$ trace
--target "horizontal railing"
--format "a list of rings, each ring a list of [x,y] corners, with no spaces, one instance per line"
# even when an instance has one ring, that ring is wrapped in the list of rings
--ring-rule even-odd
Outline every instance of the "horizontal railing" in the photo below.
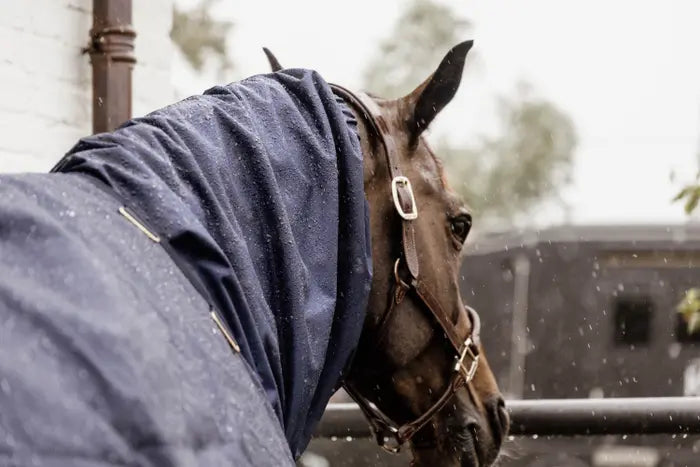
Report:
[[[567,436],[584,435],[681,434],[700,434],[700,397],[661,397],[655,398],[566,399],[532,400],[513,400],[506,403],[511,419],[511,435]],[[335,403],[328,406],[317,428],[315,437],[365,437],[370,436],[369,426],[355,403]]]

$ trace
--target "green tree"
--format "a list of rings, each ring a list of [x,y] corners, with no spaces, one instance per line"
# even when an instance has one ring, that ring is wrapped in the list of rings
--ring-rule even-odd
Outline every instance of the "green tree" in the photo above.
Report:
[[[428,0],[413,0],[399,17],[389,37],[380,44],[379,50],[366,70],[364,78],[366,88],[383,97],[394,98],[407,94],[428,76],[437,66],[442,58],[441,52],[445,52],[450,48],[463,40],[463,34],[471,25],[469,21],[457,17],[448,6],[438,4]]]
[[[444,139],[435,144],[436,151],[445,162],[446,170],[453,186],[463,194],[479,215],[479,225],[496,225],[522,218],[541,201],[555,197],[563,186],[569,182],[573,153],[577,143],[576,133],[572,121],[563,111],[547,100],[533,97],[520,84],[514,97],[500,99],[501,123],[499,133],[468,146],[450,144]],[[441,53],[462,40],[463,33],[470,25],[469,21],[457,17],[449,7],[426,0],[414,0],[400,16],[390,35],[382,42],[378,56],[370,64],[365,75],[365,88],[384,97],[396,97],[407,94],[433,71],[442,57]]]
[[[231,70],[233,65],[229,58],[226,39],[233,26],[232,22],[214,19],[211,14],[211,8],[219,0],[205,0],[188,10],[182,10],[176,6],[173,9],[173,22],[170,34],[171,38],[195,70],[201,71],[208,56],[213,58],[217,61],[220,72],[227,72]]]
[[[500,131],[496,136],[484,138],[473,147],[454,147],[443,143],[439,145],[441,155],[445,161],[452,186],[464,195],[479,216],[480,222],[489,225],[503,224],[525,216],[541,201],[547,199],[558,199],[560,188],[570,182],[572,155],[577,142],[576,134],[571,119],[553,104],[541,98],[527,97],[521,93],[514,98],[502,99],[500,103]]]

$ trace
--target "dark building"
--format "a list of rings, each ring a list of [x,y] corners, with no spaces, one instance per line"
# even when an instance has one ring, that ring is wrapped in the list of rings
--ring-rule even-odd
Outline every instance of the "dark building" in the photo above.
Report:
[[[472,244],[463,265],[463,297],[480,312],[484,322],[483,339],[491,365],[505,394],[510,398],[632,397],[639,396],[684,396],[684,372],[693,359],[700,357],[700,337],[689,336],[675,308],[688,288],[700,286],[700,227],[633,226],[571,227],[554,228],[533,233],[484,236]]]
[[[700,335],[689,336],[676,308],[687,289],[700,286],[700,226],[567,226],[517,234],[488,235],[473,241],[463,265],[462,293],[466,301],[481,313],[483,324],[483,340],[490,363],[507,398],[521,399],[700,395]],[[611,438],[521,442],[519,458],[506,465],[614,465],[625,466],[625,452],[630,465],[700,465],[700,444],[697,439],[626,438],[622,440]],[[575,454],[569,456],[550,453],[562,451]],[[529,451],[540,452],[538,456],[528,456]]]

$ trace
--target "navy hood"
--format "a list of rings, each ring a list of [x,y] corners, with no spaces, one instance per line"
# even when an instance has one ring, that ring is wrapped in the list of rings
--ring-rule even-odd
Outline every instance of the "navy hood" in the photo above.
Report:
[[[334,96],[326,82],[314,71],[295,69],[254,77],[225,86],[219,86],[143,117],[131,120],[114,132],[82,138],[53,171],[83,173],[107,185],[141,221],[160,236],[162,245],[210,305],[223,317],[249,365],[259,377],[267,399],[277,415],[295,458],[303,452],[332,393],[337,389],[360,337],[371,280],[371,255],[367,201],[364,196],[362,156],[354,117],[347,107]]]

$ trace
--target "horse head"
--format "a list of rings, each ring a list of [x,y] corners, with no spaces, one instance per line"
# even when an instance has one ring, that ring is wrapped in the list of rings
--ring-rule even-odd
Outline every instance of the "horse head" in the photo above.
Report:
[[[469,232],[472,220],[469,210],[457,194],[450,189],[441,163],[425,141],[423,133],[436,116],[453,98],[460,84],[466,57],[473,43],[467,40],[450,50],[432,75],[413,91],[402,98],[390,100],[353,93],[337,86],[333,89],[348,103],[356,114],[363,153],[365,193],[369,204],[373,267],[373,279],[364,328],[352,366],[344,382],[346,390],[357,401],[373,427],[378,443],[388,450],[396,451],[405,442],[410,442],[415,465],[480,466],[493,464],[509,425],[504,403],[478,338],[478,314],[463,303],[459,290],[460,252]],[[265,51],[274,70],[282,67],[272,54]]]

